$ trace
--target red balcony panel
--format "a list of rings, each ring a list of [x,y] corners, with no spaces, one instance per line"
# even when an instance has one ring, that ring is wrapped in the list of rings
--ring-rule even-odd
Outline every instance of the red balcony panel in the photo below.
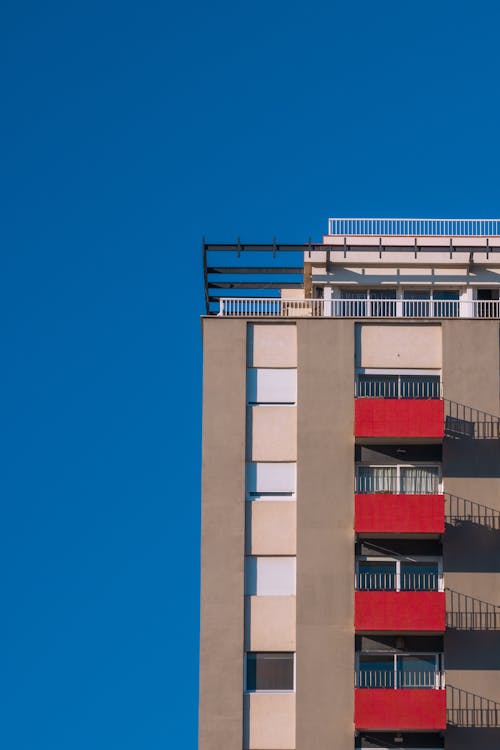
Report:
[[[429,591],[355,591],[355,630],[361,632],[444,632],[446,619],[445,592]]]
[[[444,401],[440,399],[396,399],[356,398],[355,403],[355,436],[366,438],[411,438],[444,439]]]
[[[422,689],[355,689],[355,729],[372,730],[420,730],[437,731],[446,729],[446,690]]]
[[[444,515],[444,495],[440,494],[436,495],[426,494],[421,495],[391,494],[381,493],[377,494],[356,494],[355,499],[355,530],[359,533],[428,533],[439,534],[444,533],[445,526]]]

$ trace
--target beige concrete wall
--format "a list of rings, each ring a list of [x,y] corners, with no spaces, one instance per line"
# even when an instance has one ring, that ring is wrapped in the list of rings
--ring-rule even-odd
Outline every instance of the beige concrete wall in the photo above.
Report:
[[[248,429],[249,433],[248,448],[248,460],[269,462],[276,461],[295,461],[297,454],[297,410],[296,406],[270,405],[263,405],[259,406],[248,407]]]
[[[296,596],[253,596],[246,599],[246,648],[250,651],[295,651],[296,645]]]
[[[353,671],[354,667],[353,588],[354,553],[353,508],[354,447],[353,426],[354,336],[353,321],[323,320],[298,321],[298,450],[297,483],[297,703],[296,707],[297,737],[296,750],[353,750]]]
[[[247,540],[246,549],[248,555],[296,555],[296,501],[256,501],[247,503],[246,526],[246,534]]]
[[[442,322],[443,332],[443,383],[444,397],[466,405],[498,415],[499,411],[499,322],[494,320],[450,320]]]
[[[462,321],[443,322],[443,386],[445,399],[499,416],[499,321]],[[445,583],[447,588],[476,600],[475,607],[481,607],[480,602],[500,605],[500,544],[498,531],[493,531],[483,523],[459,523],[448,524],[443,543]],[[473,695],[500,703],[500,630],[447,630],[445,637],[445,653],[449,702],[451,697],[451,687],[455,688],[455,706],[460,699],[464,707],[473,705]],[[444,491],[485,507],[481,509],[471,507],[471,516],[482,512],[495,516],[497,524],[500,516],[500,446],[498,440],[472,440],[445,438],[443,450]],[[498,747],[498,728],[495,737],[481,729],[455,727],[447,733],[446,750],[459,750],[480,746],[486,750]],[[448,611],[451,596],[448,592]]]
[[[243,675],[244,604],[245,424],[246,321],[211,318],[203,320],[204,353],[203,412],[201,605],[199,731],[199,750],[241,750],[243,718],[242,703]]]
[[[278,324],[257,323],[249,324],[248,337],[248,367],[296,367],[297,361],[297,350],[296,327],[292,324]]]
[[[442,364],[442,341],[440,325],[369,324],[361,326],[360,347],[360,366],[370,368],[427,368],[440,369]]]
[[[253,693],[245,696],[245,712],[247,719],[244,747],[250,750],[295,750],[295,693]],[[219,750],[226,750],[226,745],[221,745]]]

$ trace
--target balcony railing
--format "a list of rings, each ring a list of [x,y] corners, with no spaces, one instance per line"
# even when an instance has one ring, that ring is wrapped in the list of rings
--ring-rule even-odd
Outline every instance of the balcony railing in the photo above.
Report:
[[[479,318],[500,319],[500,300],[406,300],[357,298],[353,299],[309,299],[255,298],[230,297],[220,299],[219,316],[230,317],[323,317],[346,318],[398,318],[419,319],[435,318],[439,319],[460,318]]]
[[[444,236],[483,237],[500,235],[500,219],[451,219],[379,218],[329,218],[328,235],[395,236]]]
[[[380,376],[364,375],[357,375],[355,382],[355,396],[359,398],[385,398],[394,399],[398,398],[409,399],[437,399],[441,397],[441,385],[439,376],[391,375]]]
[[[401,671],[395,671],[391,669],[386,670],[382,669],[366,670],[360,669],[355,672],[355,687],[360,688],[401,689],[401,688],[418,689],[445,689],[445,677],[444,673],[433,670]]]
[[[406,572],[399,575],[390,573],[378,573],[364,572],[356,574],[355,579],[356,590],[361,591],[435,591],[442,590],[443,577],[437,573],[412,573]]]
[[[356,494],[389,494],[393,495],[406,494],[418,495],[427,494],[439,494],[440,470],[438,466],[423,466],[358,466],[356,472],[356,484],[355,488]]]

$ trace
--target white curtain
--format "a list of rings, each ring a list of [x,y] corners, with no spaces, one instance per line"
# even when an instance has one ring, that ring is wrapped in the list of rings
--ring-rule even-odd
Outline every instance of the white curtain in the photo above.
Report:
[[[397,478],[396,467],[358,467],[358,483],[357,492],[369,494],[385,492],[395,494],[397,493]]]
[[[439,490],[439,471],[438,467],[423,466],[421,467],[401,467],[400,471],[401,483],[401,492],[404,494],[437,494]]]

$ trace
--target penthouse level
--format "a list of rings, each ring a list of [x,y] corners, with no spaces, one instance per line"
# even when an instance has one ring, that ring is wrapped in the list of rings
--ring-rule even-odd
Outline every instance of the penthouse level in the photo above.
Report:
[[[302,244],[249,244],[245,243],[213,244],[203,243],[205,289],[207,314],[234,317],[311,317],[415,319],[484,318],[500,319],[500,220],[414,219],[329,219],[329,233],[319,242],[308,241]]]

